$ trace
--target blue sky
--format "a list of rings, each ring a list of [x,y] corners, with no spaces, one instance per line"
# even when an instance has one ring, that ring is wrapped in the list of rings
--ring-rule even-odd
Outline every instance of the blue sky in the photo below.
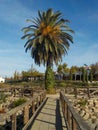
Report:
[[[30,69],[31,65],[36,69],[41,72],[45,72],[45,67],[41,66],[40,67],[34,64],[29,51],[27,52],[29,53],[25,53],[25,47],[24,49],[25,40],[21,40],[22,35],[23,37],[23,31],[22,33],[21,29],[29,24],[26,21],[26,19],[31,19],[35,17],[37,17],[37,11],[40,10],[46,10],[49,8],[53,8],[54,11],[60,10],[62,13],[63,18],[71,20],[69,25],[75,32],[74,36],[73,34],[74,44],[71,44],[70,48],[67,55],[63,58],[63,62],[61,63],[67,63],[69,67],[74,66],[74,65],[81,66],[85,63],[88,65],[98,62],[97,58],[98,56],[98,0],[46,0],[0,0],[0,76],[4,76],[3,77],[7,76],[12,76],[15,71],[21,72],[21,71]],[[56,70],[56,67],[54,67],[54,70]]]

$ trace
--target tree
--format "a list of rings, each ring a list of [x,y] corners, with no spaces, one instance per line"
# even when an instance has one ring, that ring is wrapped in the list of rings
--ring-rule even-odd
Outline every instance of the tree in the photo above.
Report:
[[[71,81],[73,78],[73,73],[75,76],[75,81],[76,79],[76,72],[78,71],[78,67],[76,66],[72,66],[70,70],[70,73],[71,77],[70,75],[71,79],[70,77]]]
[[[57,71],[59,74],[62,80],[62,77],[64,80],[66,76],[65,73],[69,73],[70,69],[68,68],[66,63],[62,64],[64,65],[59,64],[61,65],[58,65]]]
[[[15,71],[14,74],[13,80],[14,79],[15,80],[19,80],[21,76],[19,73],[20,72]]]
[[[63,71],[63,67],[60,63],[60,65],[58,65],[57,69],[58,75],[60,80],[62,80],[62,77],[63,73],[62,75]]]
[[[29,50],[31,50],[31,55],[34,60],[35,64],[39,65],[39,67],[42,63],[45,67],[46,65],[46,71],[47,73],[47,68],[52,68],[52,67],[54,63],[57,65],[59,61],[62,61],[62,56],[66,54],[67,54],[67,50],[69,49],[70,43],[71,41],[73,44],[73,39],[71,35],[68,33],[73,33],[73,29],[72,31],[67,24],[70,21],[61,18],[61,12],[57,11],[55,12],[54,13],[52,9],[49,9],[45,12],[38,11],[38,17],[32,20],[26,20],[28,21],[32,23],[32,24],[27,27],[26,27],[22,29],[24,32],[24,36],[21,38],[23,39],[27,38],[27,41],[24,47],[26,48],[26,52]],[[46,88],[47,90],[48,86],[46,83]],[[45,76],[45,77],[49,78],[46,76]]]
[[[73,78],[71,68],[70,71],[70,80],[72,81]]]
[[[93,80],[93,77],[92,70],[90,72],[90,82],[94,81]]]
[[[82,71],[83,75],[83,82],[87,81],[86,80],[86,71],[84,67]]]
[[[58,73],[62,73],[63,69],[63,67],[60,63],[60,65],[58,65],[57,71]]]
[[[98,63],[94,63],[96,64],[92,64],[91,67],[92,77],[95,78],[95,75],[98,70]]]
[[[82,65],[80,68],[79,66],[79,71],[80,77],[80,81],[83,80],[83,71],[84,67]]]

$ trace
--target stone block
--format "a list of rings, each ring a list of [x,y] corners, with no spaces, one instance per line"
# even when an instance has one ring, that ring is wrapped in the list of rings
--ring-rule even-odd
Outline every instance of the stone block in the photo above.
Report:
[[[82,117],[86,120],[89,119],[90,115],[91,114],[87,113]]]

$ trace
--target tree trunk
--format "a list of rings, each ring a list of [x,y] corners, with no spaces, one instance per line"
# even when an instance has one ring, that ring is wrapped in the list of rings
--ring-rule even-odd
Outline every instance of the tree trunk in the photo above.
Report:
[[[54,73],[52,69],[52,64],[50,58],[47,62],[46,70],[45,75],[45,88],[48,92],[49,93],[54,93],[54,86],[55,80]]]

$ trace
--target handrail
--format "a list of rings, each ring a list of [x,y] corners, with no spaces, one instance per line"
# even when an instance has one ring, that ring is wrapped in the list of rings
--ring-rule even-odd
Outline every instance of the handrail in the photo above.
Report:
[[[30,105],[32,109],[32,116],[36,110],[36,108],[38,108],[41,103],[42,103],[46,96],[46,91],[43,91],[41,92],[40,93],[36,95],[28,101],[25,103],[13,109],[6,113],[2,114],[0,114],[0,122],[2,122],[7,121],[10,117],[10,119],[12,123],[12,129],[10,130],[16,130],[17,128],[17,118],[16,120],[18,113],[18,112],[22,111],[23,113],[23,121],[24,125],[29,121],[30,117],[29,118]]]
[[[94,97],[93,93],[91,93],[92,90],[96,91],[94,90],[98,91],[98,87],[90,87],[86,86],[88,87],[67,87],[63,90],[67,93],[68,92],[69,94],[70,91],[66,89],[69,89],[74,92],[72,93],[75,95],[76,99],[79,94],[79,90],[85,90],[85,92],[86,96],[90,99],[93,95]],[[84,92],[83,91],[83,93],[84,93]]]
[[[67,96],[66,98],[63,91],[61,91],[60,94],[60,98],[62,110],[65,120],[66,121],[67,121],[68,130],[92,130],[94,129],[90,127],[92,126],[90,126],[82,119],[78,113],[76,113],[76,112],[67,98]]]

